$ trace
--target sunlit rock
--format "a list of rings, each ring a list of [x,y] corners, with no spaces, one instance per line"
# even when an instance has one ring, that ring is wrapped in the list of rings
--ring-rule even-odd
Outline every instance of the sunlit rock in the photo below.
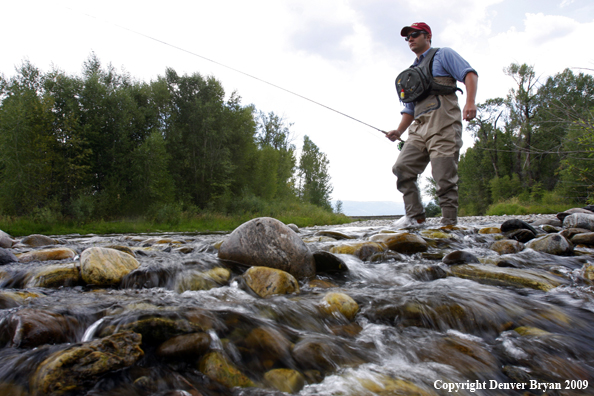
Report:
[[[527,243],[525,247],[537,251],[554,255],[571,255],[573,252],[573,244],[560,234],[547,234],[547,235],[533,240]]]
[[[520,242],[516,240],[502,240],[494,242],[492,245],[491,243],[490,249],[500,254],[501,255],[518,253],[524,249],[524,245]]]
[[[542,272],[512,268],[503,268],[486,265],[468,264],[450,267],[450,275],[458,277],[473,280],[477,282],[500,286],[509,286],[529,288],[547,291],[551,290],[556,287],[568,283],[561,278]]]
[[[15,242],[8,234],[1,230],[0,231],[0,248],[5,248],[3,249],[11,248],[12,246]]]
[[[141,336],[135,333],[125,332],[87,343],[76,345],[53,354],[41,363],[30,379],[29,386],[31,395],[39,396],[44,395],[60,395],[80,391],[88,387],[92,387],[105,374],[133,365],[144,353],[140,347]]]
[[[485,227],[480,229],[479,229],[478,233],[481,234],[487,234],[485,235],[492,234],[496,234],[501,233],[501,229],[497,227]]]
[[[216,352],[211,352],[202,358],[199,364],[199,370],[210,379],[219,383],[229,388],[238,387],[252,387],[256,384],[244,374],[231,362],[221,353],[214,351]]]
[[[11,251],[4,248],[0,248],[0,265],[4,265],[16,262],[18,262],[18,259]]]
[[[233,231],[220,247],[218,255],[220,259],[235,261],[249,265],[274,268],[286,271],[298,279],[315,277],[315,263],[312,252],[295,232],[281,222],[272,218],[264,217],[254,219],[243,224]]]
[[[81,255],[81,275],[84,282],[95,285],[102,286],[118,285],[127,274],[139,267],[138,261],[130,255],[117,250],[108,248],[92,247],[84,251]]]
[[[336,293],[332,292],[325,295],[320,302],[319,307],[322,312],[328,315],[342,317],[346,318],[348,320],[353,320],[358,312],[359,310],[359,305],[349,295],[342,293]]]
[[[174,337],[166,341],[159,346],[156,351],[156,355],[160,357],[172,360],[182,360],[186,359],[191,360],[198,360],[209,348],[211,342],[211,338],[207,333],[199,332]]]
[[[541,329],[529,326],[521,326],[516,328],[513,330],[522,336],[535,337],[543,337],[550,336],[553,334],[551,333]]]
[[[587,229],[594,232],[594,213],[590,212],[591,213],[576,213],[565,217],[563,221],[563,228],[582,228]]]
[[[299,286],[297,280],[292,275],[287,272],[277,269],[265,267],[251,267],[245,272],[243,276],[248,286],[257,294],[261,297],[264,298],[275,295],[295,293],[299,293]]]
[[[285,369],[281,368],[268,371],[264,375],[264,383],[269,386],[282,392],[291,393],[297,393],[305,386],[306,382],[305,377],[298,371],[291,369]]]
[[[33,287],[56,288],[63,287],[68,287],[76,285],[80,282],[81,278],[78,267],[73,263],[68,264],[59,264],[43,267],[36,271],[27,282],[26,287]]]
[[[22,239],[19,243],[32,247],[39,247],[58,244],[56,240],[46,236],[37,234],[33,234]]]
[[[213,288],[219,287],[227,283],[231,276],[231,273],[227,268],[217,267],[204,272],[192,271],[187,271],[179,273],[176,286],[176,290],[180,293],[185,292],[183,291],[209,290]]]
[[[23,263],[27,263],[33,261],[46,261],[55,260],[74,259],[78,253],[73,250],[68,248],[52,248],[50,249],[45,249],[32,251],[19,255],[18,258],[19,262]]]
[[[10,315],[7,320],[2,322],[0,332],[8,339],[11,346],[22,348],[30,348],[48,344],[58,344],[66,342],[72,342],[76,340],[75,334],[78,326],[78,321],[73,318],[54,313],[44,310],[28,308],[24,308]]]
[[[428,245],[426,241],[418,235],[409,233],[396,233],[392,234],[388,233],[383,233],[372,236],[370,240],[374,242],[382,243],[390,249],[399,253],[407,254],[411,254],[428,251]]]

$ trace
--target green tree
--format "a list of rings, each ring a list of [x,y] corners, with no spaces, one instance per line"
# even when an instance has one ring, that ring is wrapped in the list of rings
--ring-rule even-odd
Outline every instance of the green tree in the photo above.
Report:
[[[298,193],[300,198],[305,201],[326,209],[331,210],[330,195],[333,190],[331,183],[331,179],[328,170],[329,162],[325,154],[321,152],[317,147],[306,134],[304,141],[298,169]]]

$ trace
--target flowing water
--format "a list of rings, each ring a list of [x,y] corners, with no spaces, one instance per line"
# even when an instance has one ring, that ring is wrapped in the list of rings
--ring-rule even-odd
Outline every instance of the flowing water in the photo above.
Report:
[[[80,252],[91,246],[125,245],[133,250],[142,267],[129,274],[118,286],[98,288],[78,282],[55,287],[29,287],[31,274],[45,265],[73,263],[72,259],[0,266],[0,293],[20,293],[16,300],[1,299],[0,325],[0,393],[25,395],[34,393],[30,378],[49,355],[78,343],[88,343],[144,320],[145,325],[131,326],[142,334],[143,355],[135,364],[105,373],[71,394],[90,395],[282,395],[265,381],[264,373],[278,367],[298,370],[306,380],[298,395],[594,395],[594,290],[590,281],[583,276],[583,268],[594,262],[592,253],[585,249],[572,256],[555,256],[530,250],[507,256],[506,262],[517,269],[528,269],[560,279],[560,286],[547,290],[451,277],[450,268],[438,258],[456,249],[473,253],[485,266],[499,255],[488,248],[502,234],[479,234],[477,230],[490,224],[466,224],[445,240],[430,244],[429,252],[409,255],[388,251],[362,259],[352,254],[338,254],[350,271],[318,274],[316,278],[327,283],[300,282],[300,293],[261,298],[254,294],[240,277],[245,268],[218,260],[215,244],[226,235],[161,234],[157,235],[57,236],[62,245]],[[218,384],[200,370],[199,355],[163,359],[156,348],[174,336],[198,332],[207,335],[207,344],[200,353],[218,351],[255,383],[255,387],[231,388]],[[300,234],[312,251],[327,250],[337,245],[365,240],[390,228],[385,225],[302,228]],[[43,340],[44,334],[19,338],[8,333],[11,322],[23,309],[36,318],[48,314],[62,336]],[[329,290],[344,293],[356,301],[360,309],[352,321],[340,315],[322,315],[319,302]],[[194,274],[217,267],[226,267],[233,275],[228,281],[207,290],[181,290],[179,285]],[[251,342],[258,328],[267,334],[265,341]],[[320,236],[320,231],[340,231],[332,238]],[[16,253],[32,249],[20,247],[12,249]],[[310,348],[309,352],[300,355],[295,350]],[[28,332],[25,324],[17,331]]]

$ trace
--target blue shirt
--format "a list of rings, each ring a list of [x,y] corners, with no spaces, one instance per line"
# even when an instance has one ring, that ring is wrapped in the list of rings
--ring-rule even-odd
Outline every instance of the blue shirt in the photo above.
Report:
[[[470,65],[470,64],[451,48],[445,47],[440,49],[434,54],[432,72],[434,77],[452,77],[458,81],[463,83],[467,73],[472,72],[478,74]],[[401,112],[401,114],[406,113],[414,116],[414,103],[404,103],[404,108]],[[413,64],[413,67],[418,65],[425,57],[431,48],[429,48],[426,52],[422,54],[420,58],[416,58]]]

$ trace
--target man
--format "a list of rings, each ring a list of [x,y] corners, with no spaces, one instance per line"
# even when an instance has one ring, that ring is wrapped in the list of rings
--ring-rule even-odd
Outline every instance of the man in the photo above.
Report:
[[[456,93],[430,95],[418,102],[406,103],[399,126],[394,130],[388,132],[387,136],[391,141],[400,140],[401,135],[408,129],[408,138],[393,168],[393,172],[397,178],[397,189],[403,194],[406,215],[394,225],[399,228],[423,225],[425,221],[425,213],[417,183],[418,175],[422,174],[430,161],[432,166],[432,174],[437,186],[437,193],[442,213],[441,224],[454,226],[457,222],[458,196],[458,176],[457,172],[459,153],[462,146],[462,116],[467,122],[475,118],[477,109],[475,101],[478,79],[478,74],[463,58],[450,48],[440,48],[434,55],[432,69],[434,81],[443,85],[455,86],[458,80],[466,85],[466,102],[461,113]],[[413,66],[417,66],[431,49],[432,32],[428,24],[420,22],[403,28],[400,33],[408,43],[410,48],[417,56]]]

